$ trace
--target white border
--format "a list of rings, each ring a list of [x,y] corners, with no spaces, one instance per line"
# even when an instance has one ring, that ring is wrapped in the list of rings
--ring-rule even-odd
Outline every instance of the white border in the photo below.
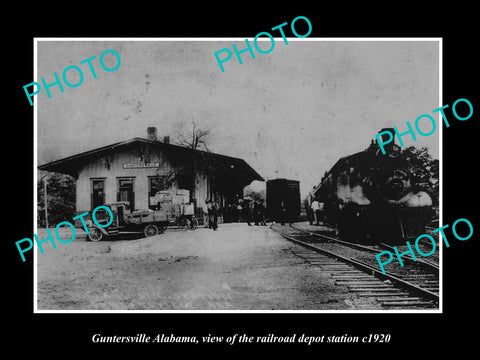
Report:
[[[387,314],[405,313],[412,314],[436,314],[443,313],[443,243],[439,240],[439,265],[440,269],[439,280],[439,308],[432,310],[42,310],[38,310],[37,285],[37,244],[33,240],[34,291],[33,297],[34,301],[34,313],[113,313],[117,314],[160,313],[176,313],[180,314],[191,313],[213,314],[240,313],[309,314],[329,314],[333,313],[354,314],[376,313]],[[42,41],[148,41],[237,41],[253,40],[253,37],[232,37],[192,38],[137,38],[133,37],[115,38],[83,38],[55,37],[53,38],[34,38],[34,81],[38,83],[37,64],[37,42]],[[358,41],[435,41],[439,42],[439,107],[442,107],[443,95],[443,37],[424,37],[418,38],[400,37],[342,38],[333,37],[329,38],[293,38],[287,37],[287,41],[323,41],[327,42]],[[37,114],[39,97],[34,99],[34,166],[33,170],[34,176],[33,188],[34,192],[34,225],[35,235],[37,231],[37,144]],[[443,226],[443,126],[439,126],[439,203],[439,227]],[[282,37],[274,37],[275,41],[283,41]],[[270,38],[259,38],[260,41],[270,41]],[[439,119],[439,124],[441,124],[440,114]]]

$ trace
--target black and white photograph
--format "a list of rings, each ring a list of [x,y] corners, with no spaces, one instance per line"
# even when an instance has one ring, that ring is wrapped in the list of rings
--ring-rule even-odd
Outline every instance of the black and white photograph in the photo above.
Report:
[[[41,251],[36,253],[36,310],[41,311],[320,311],[434,311],[440,309],[441,240],[431,232],[439,226],[439,203],[440,131],[434,131],[440,114],[431,112],[440,107],[441,39],[284,39],[267,39],[262,40],[160,39],[99,40],[91,39],[38,39],[37,44],[37,74],[42,77],[43,90],[37,94],[37,232],[39,239],[47,239],[49,233],[66,240],[53,249],[51,241],[41,243]],[[221,64],[214,55],[218,50],[234,52],[242,62],[234,58]],[[433,234],[416,243],[415,239],[423,233]],[[407,240],[417,247],[408,254]],[[434,120],[417,118],[427,112]],[[274,48],[266,55],[257,49]],[[54,73],[63,75],[55,85]],[[416,127],[409,134],[407,121]],[[393,246],[402,254],[397,260]]]
[[[32,3],[20,11],[8,11],[13,22],[4,22],[5,97],[3,177],[5,198],[2,211],[6,265],[5,308],[6,350],[33,349],[33,356],[151,356],[247,354],[251,356],[286,354],[319,358],[370,357],[400,354],[414,358],[474,350],[478,237],[476,171],[478,106],[475,12],[468,4],[430,5],[404,3],[381,7],[371,4],[268,4],[264,13],[259,4],[182,4],[177,8],[141,2],[134,4],[87,4],[74,7]]]

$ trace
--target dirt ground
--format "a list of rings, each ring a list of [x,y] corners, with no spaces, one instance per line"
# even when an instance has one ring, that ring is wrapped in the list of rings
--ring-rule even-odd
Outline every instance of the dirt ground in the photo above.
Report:
[[[194,231],[169,230],[165,233],[154,237],[112,241],[86,242],[85,232],[77,231],[77,238],[69,244],[57,243],[57,248],[53,249],[50,243],[44,245],[44,254],[37,253],[37,304],[39,311],[44,310],[321,310],[382,309],[376,302],[363,298],[354,297],[345,287],[334,285],[332,278],[293,254],[290,249],[297,247],[265,226],[255,226],[249,227],[245,224],[221,224],[217,231],[201,228]],[[39,229],[38,234],[41,240],[46,231]]]

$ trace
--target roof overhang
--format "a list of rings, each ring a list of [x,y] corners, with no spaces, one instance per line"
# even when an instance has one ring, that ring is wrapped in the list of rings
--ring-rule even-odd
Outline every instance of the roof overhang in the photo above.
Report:
[[[265,181],[259,174],[242,159],[214,153],[192,149],[177,145],[139,138],[134,138],[129,140],[113,144],[71,156],[54,161],[38,166],[39,170],[62,173],[78,178],[78,173],[84,165],[101,157],[106,156],[116,151],[140,144],[152,146],[161,150],[165,153],[167,157],[174,157],[178,159],[193,159],[200,161],[208,166],[214,167],[217,173],[227,176],[231,176],[242,183],[248,184],[255,180],[261,181]]]

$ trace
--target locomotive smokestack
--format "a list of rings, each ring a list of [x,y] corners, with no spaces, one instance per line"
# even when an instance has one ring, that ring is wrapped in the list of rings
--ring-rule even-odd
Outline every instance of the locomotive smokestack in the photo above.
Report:
[[[381,150],[382,154],[386,154],[387,152],[391,154],[391,156],[395,156],[393,149],[394,149],[395,134],[395,130],[391,128],[383,128],[380,132],[375,135],[376,139],[379,146]]]
[[[384,133],[384,134],[381,135],[382,142],[385,143],[386,146],[384,147],[390,147],[395,144],[395,130],[392,128],[384,128],[380,130],[379,133],[386,132],[386,131],[390,132],[392,136],[392,140],[389,142],[388,142],[390,139],[389,135]]]

